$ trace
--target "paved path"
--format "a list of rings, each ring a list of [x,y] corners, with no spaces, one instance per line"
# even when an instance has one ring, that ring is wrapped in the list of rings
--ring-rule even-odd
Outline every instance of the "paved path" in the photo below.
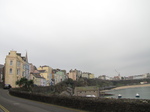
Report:
[[[0,89],[0,105],[7,109],[8,111],[6,112],[84,112],[79,110],[73,109],[72,109],[64,107],[48,104],[35,101],[25,99],[16,97],[9,95],[8,90],[6,90]]]
[[[1,108],[0,111],[0,112],[4,112]]]
[[[3,110],[9,111],[1,105],[0,106],[0,112],[6,112]]]

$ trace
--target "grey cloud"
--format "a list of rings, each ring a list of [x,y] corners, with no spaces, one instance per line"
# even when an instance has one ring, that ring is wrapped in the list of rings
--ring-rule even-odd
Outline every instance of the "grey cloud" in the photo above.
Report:
[[[43,1],[39,0],[29,0],[23,1],[9,0],[7,1],[0,1],[0,38],[1,36],[0,45],[0,63],[4,63],[5,57],[8,53],[12,49],[25,54],[26,50],[28,51],[29,61],[38,66],[43,65],[48,65],[54,68],[58,67],[67,70],[76,68],[77,69],[94,73],[96,76],[105,74],[111,76],[116,75],[115,68],[125,76],[149,72],[149,55],[150,43],[149,45],[150,37],[150,15],[149,17],[150,10],[150,1],[148,0],[143,1],[139,0],[125,0],[127,1],[113,0],[115,1],[109,0],[102,1],[78,0],[74,1],[66,0],[63,1],[59,0],[51,1],[47,0]]]

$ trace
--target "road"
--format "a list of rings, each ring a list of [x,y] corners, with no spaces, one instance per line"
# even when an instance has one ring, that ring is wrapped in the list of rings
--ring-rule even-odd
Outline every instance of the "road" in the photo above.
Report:
[[[84,112],[79,110],[73,109],[72,109],[64,107],[48,104],[35,101],[25,99],[16,97],[9,95],[9,94],[8,90],[4,90],[0,88],[0,112],[4,112],[1,110],[5,110],[5,112]]]

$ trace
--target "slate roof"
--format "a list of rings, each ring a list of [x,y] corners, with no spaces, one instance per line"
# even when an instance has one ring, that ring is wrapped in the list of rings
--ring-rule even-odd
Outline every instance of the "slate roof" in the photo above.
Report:
[[[35,74],[32,75],[36,77],[36,78],[40,78],[44,79],[46,78],[39,76],[41,75]]]
[[[43,73],[47,70],[37,70],[41,73]]]

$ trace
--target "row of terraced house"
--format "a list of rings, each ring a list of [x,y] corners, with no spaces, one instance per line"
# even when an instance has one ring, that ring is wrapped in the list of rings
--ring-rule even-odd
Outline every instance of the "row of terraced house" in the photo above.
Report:
[[[44,65],[37,68],[33,64],[28,62],[28,57],[26,52],[26,56],[22,56],[21,53],[17,53],[17,51],[10,51],[7,56],[6,56],[4,65],[1,65],[0,79],[1,83],[2,81],[6,84],[10,84],[13,87],[19,87],[16,85],[16,81],[21,79],[21,78],[25,77],[29,80],[33,80],[35,85],[40,86],[47,86],[54,85],[60,82],[65,80],[66,79],[70,78],[74,80],[78,80],[81,77],[90,78],[94,78],[94,74],[93,74],[86,72],[82,72],[79,70],[70,70],[68,74],[66,71],[66,70],[57,69],[53,69],[52,67]]]

